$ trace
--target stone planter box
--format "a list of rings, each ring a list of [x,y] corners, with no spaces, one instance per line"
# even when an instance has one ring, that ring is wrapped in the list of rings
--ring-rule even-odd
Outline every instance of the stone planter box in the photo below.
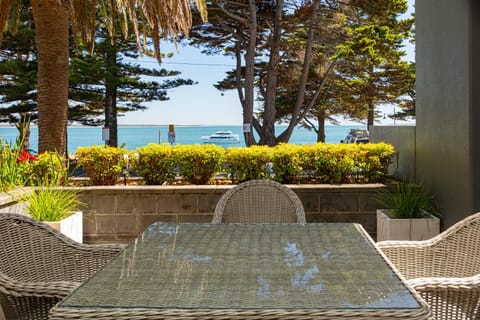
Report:
[[[60,221],[56,222],[44,222],[49,225],[63,234],[75,241],[81,243],[83,242],[83,213],[79,211]]]
[[[392,240],[410,240],[414,241],[419,240],[427,240],[439,234],[440,230],[440,220],[436,217],[430,215],[430,218],[407,219],[398,219],[392,218],[386,213],[384,209],[377,209],[377,241]]]

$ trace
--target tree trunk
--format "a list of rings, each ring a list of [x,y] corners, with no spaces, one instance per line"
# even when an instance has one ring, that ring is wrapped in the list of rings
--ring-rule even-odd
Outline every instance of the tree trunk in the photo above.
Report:
[[[275,128],[276,104],[276,99],[278,72],[278,65],[280,61],[280,49],[282,26],[283,4],[283,0],[277,0],[276,7],[273,30],[268,68],[267,72],[266,91],[264,107],[263,124],[263,132],[259,143],[271,146],[276,145]]]
[[[325,112],[322,112],[317,115],[318,128],[317,133],[317,142],[325,142],[326,135],[325,134],[325,121],[326,117]]]
[[[106,76],[106,84],[105,119],[105,124],[109,129],[109,139],[107,143],[109,146],[116,147],[118,146],[118,137],[117,114],[117,109],[116,105],[117,100],[118,76],[117,55],[117,51],[115,45],[113,45],[108,48],[106,55],[106,65],[107,69]]]
[[[304,104],[305,89],[307,84],[309,71],[312,58],[313,42],[315,31],[315,24],[319,22],[317,22],[317,17],[320,4],[320,0],[315,0],[313,3],[312,15],[309,28],[307,40],[307,44],[305,50],[305,55],[303,65],[302,73],[298,90],[295,104],[294,109],[292,113],[292,117],[288,126],[279,136],[277,140],[279,142],[288,142],[293,132],[294,127],[298,124],[301,109]]]
[[[370,127],[374,125],[374,115],[375,107],[373,103],[369,103],[368,108],[368,113],[367,128],[370,129]]]
[[[56,0],[38,0],[32,2],[34,17],[36,28],[36,39],[38,54],[38,108],[39,152],[50,151],[56,151],[61,154],[66,153],[66,138],[68,107],[68,74],[69,60],[68,51],[69,47],[68,30],[69,25],[68,23],[69,13],[66,6]]]
[[[248,49],[246,49],[245,60],[245,102],[243,106],[243,121],[244,127],[249,127],[249,132],[244,131],[244,135],[246,146],[250,146],[255,144],[252,125],[253,121],[254,90],[255,62],[256,37],[257,33],[257,28],[256,5],[254,0],[249,0],[249,8],[250,16],[248,29],[249,29]]]

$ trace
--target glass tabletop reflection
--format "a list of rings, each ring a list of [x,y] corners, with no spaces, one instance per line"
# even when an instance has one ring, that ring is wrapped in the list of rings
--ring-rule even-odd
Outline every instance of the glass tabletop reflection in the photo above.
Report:
[[[376,309],[410,309],[420,308],[418,301],[377,251],[360,225],[353,224],[235,224],[154,223],[118,256],[59,304],[60,307],[184,309]]]

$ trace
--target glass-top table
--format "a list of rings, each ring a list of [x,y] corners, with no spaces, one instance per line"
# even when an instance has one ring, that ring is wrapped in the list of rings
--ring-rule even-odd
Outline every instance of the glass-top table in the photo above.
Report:
[[[429,319],[429,309],[423,300],[407,286],[381,255],[364,229],[359,224],[234,224],[154,223],[149,227],[117,257],[52,309],[51,319],[177,319],[227,319],[338,319],[355,317],[355,319]]]

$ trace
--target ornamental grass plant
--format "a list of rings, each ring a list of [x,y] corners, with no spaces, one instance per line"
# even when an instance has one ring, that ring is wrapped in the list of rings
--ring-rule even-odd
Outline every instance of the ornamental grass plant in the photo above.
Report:
[[[424,218],[430,214],[439,217],[441,214],[439,209],[436,204],[434,194],[426,189],[423,183],[419,183],[414,181],[410,181],[405,178],[392,186],[381,189],[375,197],[375,199],[386,211],[392,218],[401,219],[411,219]]]
[[[71,215],[81,207],[86,205],[78,198],[79,190],[68,188],[59,188],[51,186],[43,186],[38,188],[27,193],[22,197],[21,202],[25,204],[27,212],[34,219],[41,221],[59,221]]]

